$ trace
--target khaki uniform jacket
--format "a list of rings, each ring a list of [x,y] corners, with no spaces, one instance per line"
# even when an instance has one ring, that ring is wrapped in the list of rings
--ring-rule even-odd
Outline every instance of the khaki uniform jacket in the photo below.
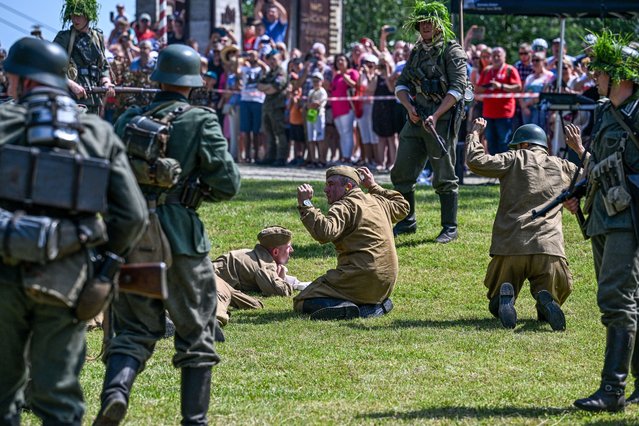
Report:
[[[181,194],[187,177],[198,176],[202,182],[210,187],[210,196],[203,201],[217,201],[231,199],[240,189],[240,173],[227,149],[227,141],[224,137],[216,113],[198,106],[185,112],[172,121],[172,128],[166,156],[178,160],[182,169],[182,173],[178,184],[169,190],[169,194]],[[197,256],[209,253],[210,243],[201,220],[195,211],[180,204],[164,204],[157,208],[158,217],[171,245],[171,250],[174,255],[184,255]],[[165,104],[154,116],[160,118],[179,107],[188,105],[188,100],[179,94],[161,91],[147,108],[152,109]],[[122,137],[125,133],[126,126],[133,117],[147,111],[133,106],[123,113],[115,123],[116,132]],[[146,194],[154,189],[144,186],[143,190]]]
[[[491,256],[499,255],[503,256],[518,255],[544,254],[565,257],[562,223],[562,205],[558,206],[543,217],[532,220],[530,212],[534,209],[538,210],[557,196],[568,187],[577,167],[573,163],[548,154],[544,148],[533,144],[531,149],[517,149],[495,155],[486,154],[476,134],[472,133],[467,138],[466,158],[470,170],[479,175],[500,178],[500,200],[494,223],[490,251]]]
[[[304,299],[323,297],[341,298],[359,304],[370,304],[379,303],[390,296],[398,276],[398,261],[392,229],[393,224],[405,217],[409,211],[409,204],[399,192],[385,189],[376,184],[369,188],[368,195],[359,188],[352,189],[341,199],[331,205],[326,216],[316,207],[299,207],[302,222],[313,238],[322,244],[332,242],[335,246],[337,253],[337,266],[314,281],[294,299],[296,310],[301,311],[301,305]]]
[[[214,268],[217,276],[221,277],[225,281],[232,287],[241,291],[259,291],[263,294],[268,296],[272,295],[277,296],[291,296],[294,288],[277,274],[277,265],[268,250],[264,247],[257,244],[253,250],[245,249],[235,250],[220,256],[214,262]]]

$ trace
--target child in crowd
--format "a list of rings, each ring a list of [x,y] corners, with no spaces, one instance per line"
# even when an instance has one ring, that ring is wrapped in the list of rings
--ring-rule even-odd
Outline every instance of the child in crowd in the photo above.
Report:
[[[306,119],[308,147],[308,159],[311,165],[322,168],[326,166],[328,148],[325,140],[325,108],[328,96],[326,91],[322,85],[324,79],[323,74],[317,70],[311,75],[313,87],[308,95]]]

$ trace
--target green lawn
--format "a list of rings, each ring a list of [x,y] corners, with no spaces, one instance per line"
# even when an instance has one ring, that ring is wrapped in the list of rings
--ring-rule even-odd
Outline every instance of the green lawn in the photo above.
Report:
[[[596,390],[603,356],[604,331],[595,300],[595,283],[589,243],[582,240],[574,218],[567,214],[564,220],[566,249],[575,281],[574,292],[563,307],[567,317],[567,332],[553,333],[548,325],[537,323],[533,300],[526,287],[517,305],[519,320],[516,330],[506,330],[488,313],[483,278],[489,259],[490,234],[498,198],[498,186],[462,187],[460,198],[460,239],[443,247],[432,242],[439,230],[439,203],[432,189],[420,187],[417,194],[419,230],[416,234],[399,237],[396,242],[400,261],[400,274],[392,299],[396,309],[383,318],[337,322],[313,322],[292,312],[291,299],[267,298],[264,311],[235,311],[225,331],[227,342],[217,346],[223,362],[215,368],[209,418],[212,424],[449,424],[639,424],[639,408],[633,407],[618,415],[589,415],[572,408],[572,401]],[[200,211],[212,241],[212,256],[240,247],[252,247],[261,228],[275,223],[293,229],[295,252],[289,266],[290,272],[303,280],[311,280],[336,263],[332,246],[320,246],[309,237],[298,218],[295,196],[297,182],[244,181],[240,195],[232,201],[208,206]],[[133,425],[179,425],[179,372],[170,365],[173,348],[171,339],[159,342],[154,356],[136,382],[126,423]],[[82,376],[87,404],[86,425],[98,412],[103,365],[96,361],[86,363]],[[89,352],[97,353],[102,332],[89,333]],[[316,205],[327,208],[321,183],[316,183]]]

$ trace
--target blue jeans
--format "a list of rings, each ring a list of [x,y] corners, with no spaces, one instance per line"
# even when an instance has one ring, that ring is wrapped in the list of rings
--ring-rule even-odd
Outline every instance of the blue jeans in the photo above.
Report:
[[[485,134],[487,141],[489,154],[493,155],[499,153],[508,151],[508,145],[512,132],[512,118],[502,118],[498,119],[486,119],[487,123]]]

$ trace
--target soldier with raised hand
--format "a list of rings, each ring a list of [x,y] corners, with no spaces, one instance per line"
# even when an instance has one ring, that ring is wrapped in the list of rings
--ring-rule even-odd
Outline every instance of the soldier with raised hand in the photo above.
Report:
[[[68,84],[71,91],[87,108],[90,113],[99,113],[100,108],[103,104],[103,96],[108,97],[115,95],[109,69],[109,64],[105,55],[105,45],[102,31],[93,25],[97,24],[99,5],[97,0],[66,0],[61,13],[63,25],[71,24],[70,29],[59,31],[54,40],[65,49],[69,58],[65,71],[68,77]],[[106,94],[91,94],[86,91],[95,87],[108,88]]]
[[[462,122],[463,98],[467,83],[467,55],[456,41],[447,7],[438,1],[428,2],[417,0],[412,14],[408,19],[405,27],[419,32],[421,39],[414,47],[395,86],[395,94],[408,113],[408,119],[401,132],[396,162],[390,174],[394,189],[402,193],[411,206],[407,217],[394,227],[394,235],[416,232],[417,224],[415,213],[415,188],[417,179],[429,159],[433,170],[433,186],[440,199],[442,230],[435,240],[440,243],[447,243],[457,238],[458,178],[455,174],[455,150],[459,128]],[[431,124],[445,141],[446,154],[442,154],[440,146],[432,133],[424,129],[424,124]]]
[[[122,294],[113,305],[115,335],[108,344],[105,351],[106,369],[101,399],[101,408],[95,425],[119,424],[125,416],[133,383],[154,351],[156,342],[164,336],[166,310],[175,324],[175,350],[173,365],[181,370],[181,404],[182,424],[205,424],[210,399],[211,367],[220,362],[213,343],[216,330],[216,290],[214,270],[208,256],[210,245],[204,226],[197,214],[197,209],[202,201],[217,201],[230,199],[238,192],[240,184],[239,172],[227,150],[227,145],[215,112],[209,108],[189,105],[188,97],[192,88],[202,86],[199,54],[187,45],[174,44],[162,50],[150,79],[160,84],[161,91],[145,109],[130,108],[116,122],[115,129],[126,141],[130,158],[152,214],[160,223],[150,241],[167,241],[172,262],[167,272],[168,299],[163,301]],[[161,154],[145,159],[151,161],[150,166],[137,156],[151,151]],[[136,132],[140,125],[156,135],[151,140],[145,137],[149,131]]]
[[[68,57],[60,45],[34,38],[23,38],[12,46],[5,62],[10,95],[17,101],[0,105],[0,230],[4,243],[0,249],[0,352],[0,424],[19,424],[28,375],[32,380],[30,403],[32,411],[47,425],[80,425],[85,409],[79,377],[85,358],[85,322],[103,308],[113,291],[112,281],[124,256],[140,235],[146,222],[146,206],[128,162],[124,146],[109,124],[92,114],[83,114],[69,95],[65,73]]]
[[[376,183],[372,172],[366,167],[335,166],[327,169],[324,191],[330,206],[326,216],[312,204],[313,188],[310,184],[300,185],[297,190],[298,207],[301,221],[312,237],[321,244],[333,243],[337,252],[337,266],[316,279],[294,298],[294,308],[297,312],[310,314],[312,320],[333,320],[380,316],[390,312],[393,306],[390,297],[397,279],[399,267],[392,231],[392,224],[405,217],[408,211],[408,204],[398,191],[385,189]],[[360,183],[369,193],[364,193],[359,187]]]
[[[595,271],[598,285],[597,300],[602,315],[601,320],[606,329],[606,346],[600,388],[589,397],[576,400],[573,404],[584,411],[622,411],[627,403],[639,403],[639,349],[636,344],[637,318],[639,311],[639,254],[638,243],[639,221],[639,137],[639,52],[627,46],[631,38],[613,34],[607,30],[598,35],[592,48],[590,68],[593,72],[599,94],[604,97],[595,111],[595,120],[590,147],[587,151],[582,144],[580,130],[573,126],[567,131],[566,142],[584,163],[588,179],[588,187],[583,205],[586,221],[586,233],[591,238]],[[626,401],[625,387],[630,364],[635,380],[635,390]],[[577,212],[580,201],[574,198],[563,204],[573,213]]]
[[[537,317],[541,321],[547,321],[555,331],[564,330],[566,325],[565,316],[560,306],[565,302],[572,290],[572,278],[565,255],[562,225],[562,206],[557,206],[542,218],[531,219],[530,211],[541,207],[568,187],[578,167],[570,162],[548,154],[547,136],[543,129],[533,124],[523,125],[514,132],[509,151],[492,155],[485,153],[480,139],[488,123],[484,118],[474,119],[473,127],[466,140],[466,157],[469,168],[478,175],[500,179],[500,198],[493,227],[490,251],[491,260],[488,266],[484,283],[488,289],[489,311],[500,320],[504,328],[515,328],[517,319],[515,302],[526,279],[530,282],[530,292],[536,300]]]

